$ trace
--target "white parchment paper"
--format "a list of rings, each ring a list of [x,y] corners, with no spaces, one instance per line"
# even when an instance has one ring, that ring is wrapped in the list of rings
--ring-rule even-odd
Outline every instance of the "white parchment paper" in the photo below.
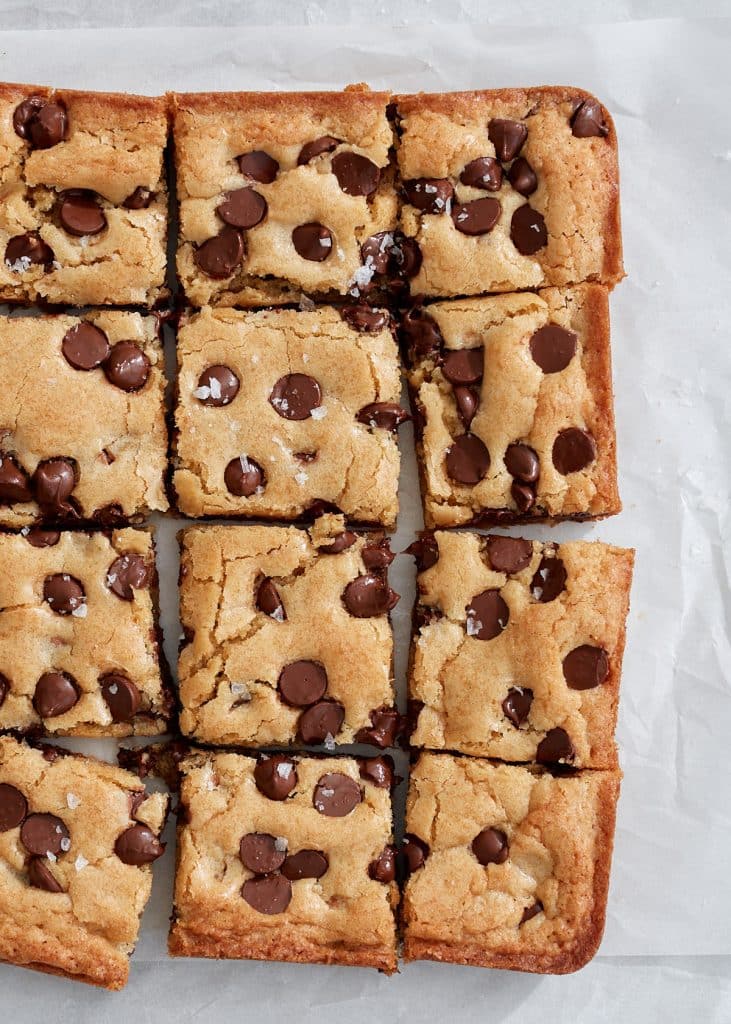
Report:
[[[440,965],[411,965],[389,980],[359,970],[281,965],[151,964],[163,959],[172,885],[172,857],[156,864],[154,894],[144,920],[129,992],[116,998],[140,1020],[166,1020],[164,1007],[152,1005],[160,986],[180,987],[190,1012],[249,1010],[279,1019],[422,1019],[455,1013],[460,1019],[549,1020],[570,1005],[574,1020],[599,1020],[608,995],[618,1004],[666,1006],[670,1019],[689,1020],[695,999],[683,987],[696,977],[707,995],[701,1020],[730,1020],[731,991],[718,960],[666,972],[668,986],[647,1002],[646,979],[627,957],[731,955],[731,768],[731,668],[729,572],[731,308],[731,120],[729,116],[731,21],[678,19],[564,29],[423,24],[405,28],[357,27],[0,32],[0,79],[154,93],[168,89],[333,89],[356,80],[396,90],[436,90],[558,83],[586,87],[601,97],[615,116],[619,138],[627,279],[612,295],[614,380],[623,514],[599,525],[522,529],[530,537],[602,539],[638,549],[623,680],[619,730],[624,776],[606,934],[599,961],[573,979],[540,979]],[[166,646],[173,661],[177,644],[175,523],[159,524]],[[410,433],[404,430],[401,518],[393,549],[402,550],[421,524]],[[391,579],[404,598],[396,610],[399,682],[402,689],[414,576],[410,558],[398,558]],[[119,1019],[99,998],[52,979],[31,980],[45,993],[62,993],[66,1013],[84,1008],[93,1021]],[[32,1016],[30,996],[19,987],[17,1006]],[[638,988],[637,998],[618,990],[624,983]],[[4,967],[0,981],[20,976]],[[193,1019],[181,1008],[176,1019]]]

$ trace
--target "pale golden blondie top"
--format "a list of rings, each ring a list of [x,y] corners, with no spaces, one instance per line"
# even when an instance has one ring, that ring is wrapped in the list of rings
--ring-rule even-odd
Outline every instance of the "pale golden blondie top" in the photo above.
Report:
[[[616,134],[610,115],[592,96],[573,88],[551,87],[397,97],[398,167],[404,198],[399,225],[418,252],[418,268],[410,279],[411,293],[432,296],[469,295],[596,281],[612,286],[623,278]]]
[[[634,552],[596,542],[540,543],[521,539],[439,531],[414,545],[420,571],[408,691],[418,715],[412,745],[436,749],[449,749],[511,761],[532,761],[576,767],[613,768],[618,764],[614,736]]]
[[[604,517],[621,511],[617,481],[607,290],[597,284],[572,288],[436,303],[404,315],[401,331],[411,356],[410,386],[416,414],[417,440],[426,524],[432,526],[528,521],[539,519],[587,519]]]
[[[369,255],[380,258],[396,227],[397,201],[388,155],[394,138],[387,116],[388,94],[355,87],[337,93],[214,93],[173,95],[173,128],[180,209],[180,231],[177,272],[189,303],[199,306],[207,304],[249,306],[296,301],[302,292],[315,295],[342,295],[369,283],[373,273],[364,266]]]
[[[166,268],[167,196],[163,165],[168,125],[167,103],[164,97],[154,98],[129,95],[52,90],[46,87],[0,84],[0,239],[0,300],[68,304],[150,304],[162,294]]]
[[[182,761],[181,805],[184,813],[179,827],[174,916],[168,946],[173,956],[229,957],[374,966],[389,973],[396,969],[396,938],[393,908],[397,900],[391,826],[390,769],[381,758],[361,762],[351,758],[293,759],[281,754],[256,760],[235,754],[200,754]]]
[[[136,942],[140,916],[149,897],[152,879],[151,864],[164,850],[158,838],[167,814],[168,796],[161,794],[148,795],[138,779],[129,772],[81,755],[60,754],[57,748],[32,749],[8,737],[0,737],[0,960],[114,989],[123,988],[128,976],[128,958]]]
[[[144,517],[149,511],[168,508],[164,485],[167,461],[167,434],[164,409],[165,382],[162,347],[158,341],[155,320],[135,313],[94,311],[79,316],[0,317],[0,525],[17,528],[43,521],[108,523]]]
[[[411,876],[405,887],[403,908],[405,960],[426,959],[542,973],[566,973],[579,969],[595,954],[603,934],[616,807],[620,777],[617,772],[587,772],[563,778],[517,766],[495,765],[487,761],[443,755],[422,755],[411,774],[408,798],[405,849]]]
[[[156,626],[156,576],[152,538],[146,530],[122,529],[106,535],[32,530],[23,535],[0,534],[0,729],[40,730],[53,735],[153,735],[165,732],[172,700],[162,682]]]
[[[396,520],[399,453],[394,431],[408,416],[399,408],[400,376],[397,350],[387,312],[377,311],[355,319],[353,327],[347,313],[323,306],[315,311],[282,310],[253,313],[207,308],[186,320],[178,333],[178,403],[176,413],[177,439],[174,480],[180,512],[193,516],[214,515],[291,519],[335,506],[352,520],[391,526]]]
[[[181,649],[179,664],[182,733],[207,743],[256,746],[293,743],[330,745],[356,741],[392,747],[398,726],[392,682],[393,639],[388,614],[399,598],[388,586],[385,570],[394,557],[383,535],[359,536],[345,528],[342,517],[322,516],[310,530],[259,526],[212,526],[183,530],[181,566],[181,622],[188,641]]]

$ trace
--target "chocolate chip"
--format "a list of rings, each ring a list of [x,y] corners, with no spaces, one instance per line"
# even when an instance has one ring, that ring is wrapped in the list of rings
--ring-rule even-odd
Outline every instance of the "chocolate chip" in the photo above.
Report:
[[[313,410],[320,407],[322,395],[320,386],[316,379],[308,375],[299,373],[292,373],[279,378],[275,384],[269,397],[269,402],[275,410],[282,418],[299,421],[309,418],[312,414]]]
[[[454,188],[447,179],[427,178],[420,178],[405,182],[403,188],[407,201],[414,207],[422,212],[432,214],[441,214],[448,211],[448,204],[454,199]]]
[[[484,829],[476,836],[471,845],[472,851],[480,864],[485,867],[490,863],[501,864],[507,860],[509,853],[508,839],[504,831],[489,827]]]
[[[531,542],[523,539],[492,535],[487,537],[485,544],[487,554],[490,565],[494,571],[509,574],[514,574],[523,570],[530,564],[533,550]]]
[[[555,599],[564,591],[567,577],[567,573],[563,561],[558,557],[548,557],[544,555],[531,582],[531,594],[533,598],[541,603],[547,603]]]
[[[508,179],[515,190],[525,197],[528,197],[536,191],[538,184],[537,176],[531,166],[525,158],[520,157],[513,162],[508,172]]]
[[[518,728],[527,721],[532,703],[534,694],[531,689],[520,687],[511,687],[502,703],[502,709],[505,715],[514,726]]]
[[[31,501],[32,497],[29,477],[12,456],[5,454],[0,454],[0,504],[7,505]]]
[[[264,151],[256,150],[240,156],[237,159],[241,173],[262,184],[270,184],[276,179],[279,169],[279,162]]]
[[[544,738],[538,745],[536,756],[537,762],[543,764],[552,764],[571,761],[575,758],[575,751],[568,735],[563,728],[558,727],[549,730]]]
[[[41,675],[36,686],[33,701],[34,708],[41,718],[50,718],[63,715],[76,705],[80,697],[80,693],[73,678],[68,674],[60,672],[48,672]]]
[[[138,186],[123,202],[123,207],[130,210],[134,210],[147,209],[156,197],[156,193],[144,186]]]
[[[241,891],[242,897],[253,909],[262,914],[271,915],[282,913],[286,910],[291,900],[292,892],[291,882],[281,874],[277,873],[270,875],[251,878],[244,882]]]
[[[466,630],[467,634],[480,640],[490,640],[500,635],[507,626],[509,619],[509,610],[508,606],[497,589],[488,589],[474,596],[466,609]]]
[[[365,567],[369,570],[382,570],[387,568],[393,561],[396,555],[391,550],[389,540],[387,537],[368,544],[363,548],[361,555]]]
[[[220,217],[226,224],[239,229],[250,229],[260,223],[266,215],[268,209],[266,199],[251,187],[245,187],[225,192],[223,201],[217,206],[216,211]]]
[[[4,703],[6,698],[11,688],[10,682],[8,678],[4,673],[0,673],[0,708]]]
[[[529,342],[532,359],[546,373],[554,373],[559,372],[566,368],[574,356],[577,348],[577,334],[554,323],[548,323],[534,332]]]
[[[515,209],[511,222],[511,238],[519,253],[523,255],[533,255],[547,244],[548,238],[544,217],[527,203]]]
[[[140,709],[141,703],[140,693],[135,683],[126,676],[120,673],[110,672],[102,676],[99,681],[102,696],[107,705],[114,723],[123,723],[130,722]]]
[[[488,472],[490,465],[490,458],[488,450],[480,438],[476,435],[469,432],[459,436],[447,450],[446,455],[446,471],[450,478],[458,483],[473,486],[480,482]]]
[[[56,530],[46,530],[36,527],[30,529],[25,536],[26,541],[32,546],[38,548],[44,548],[54,546],[60,541],[60,532]]]
[[[33,479],[33,487],[38,503],[44,511],[51,513],[66,512],[66,500],[71,494],[75,486],[76,480],[74,467],[69,460],[62,458],[53,458],[38,464]]]
[[[143,824],[135,824],[119,835],[114,846],[114,852],[123,863],[135,866],[140,866],[151,863],[162,855],[165,849],[165,844],[161,843],[157,835],[147,826]]]
[[[262,580],[257,589],[256,596],[256,605],[257,609],[266,615],[280,622],[284,622],[287,618],[283,603],[276,587],[271,578],[267,577]]]
[[[403,838],[402,852],[407,875],[411,874],[423,867],[426,860],[430,852],[428,844],[413,834],[407,832]]]
[[[361,778],[379,788],[390,789],[394,782],[394,763],[392,758],[388,755],[381,755],[376,757],[364,759],[359,762],[359,770]]]
[[[519,512],[523,514],[527,513],[533,506],[536,500],[535,490],[532,485],[523,484],[515,479],[511,485],[510,492]]]
[[[286,844],[278,844],[275,837],[266,833],[250,833],[243,836],[240,842],[240,858],[245,868],[257,874],[268,874],[279,869],[285,861],[286,853]],[[280,850],[278,846],[284,847]]]
[[[421,267],[422,261],[422,254],[416,239],[399,234],[395,234],[394,239],[393,255],[398,273],[404,278],[409,279],[417,275]]]
[[[334,174],[342,191],[351,196],[369,196],[378,188],[381,172],[380,168],[363,155],[350,151],[344,151],[334,156],[331,165]]]
[[[51,872],[44,857],[35,856],[30,858],[28,865],[28,879],[31,886],[43,890],[53,893],[59,893],[64,892],[64,889]]]
[[[23,794],[15,787],[7,783],[0,783],[0,832],[6,832],[19,826],[25,818],[28,810],[27,800]]]
[[[537,453],[527,445],[519,443],[515,443],[508,446],[504,458],[506,468],[513,477],[524,483],[534,483],[539,479],[540,465]]]
[[[382,707],[371,711],[369,716],[371,723],[370,727],[365,727],[359,730],[356,736],[356,742],[375,745],[381,748],[393,747],[399,727],[399,714],[395,708]]]
[[[327,690],[328,680],[325,668],[319,663],[309,660],[299,660],[290,663],[284,667],[280,673],[277,684],[281,699],[290,706],[299,707],[306,707],[321,699]]]
[[[597,687],[605,681],[609,672],[609,664],[607,652],[603,648],[590,645],[582,645],[572,650],[563,660],[562,664],[564,677],[569,687],[576,690],[585,690]]]
[[[304,464],[309,464],[317,460],[319,454],[317,450],[314,451],[305,451],[295,452],[294,456],[296,459]]]
[[[413,359],[427,357],[441,350],[444,342],[441,332],[435,320],[422,307],[416,306],[404,313],[401,322],[401,335]]]
[[[123,600],[130,601],[134,600],[134,591],[148,588],[151,581],[151,571],[142,555],[132,552],[128,552],[116,558],[109,567],[106,578],[107,585],[114,594]]]
[[[511,161],[519,154],[528,136],[528,130],[525,125],[517,121],[497,118],[490,121],[488,127],[488,136],[495,148],[497,159],[504,163]]]
[[[396,403],[388,402],[377,402],[366,405],[357,413],[356,418],[358,422],[373,428],[380,428],[395,432],[399,426],[410,419],[410,415]]]
[[[607,137],[609,130],[601,105],[594,98],[587,98],[577,107],[571,119],[572,134],[577,138],[598,137]]]
[[[106,334],[100,329],[87,321],[83,321],[67,331],[62,341],[62,352],[68,363],[77,370],[91,370],[101,365],[109,354],[110,348]]]
[[[35,855],[45,856],[49,853],[57,856],[64,851],[64,845],[68,848],[69,832],[64,822],[58,817],[49,813],[34,813],[28,815],[21,826],[20,837],[21,841],[28,852]]]
[[[321,262],[328,258],[331,254],[333,246],[333,237],[331,231],[319,222],[308,222],[293,229],[291,236],[293,245],[298,254],[304,259],[315,262]]]
[[[231,277],[243,261],[246,251],[244,240],[240,231],[226,224],[217,235],[210,238],[201,244],[194,252],[194,259],[201,272],[214,279],[221,280]]]
[[[456,229],[462,233],[471,236],[483,235],[491,231],[497,223],[500,217],[502,208],[500,202],[496,199],[488,197],[464,203],[454,203],[450,212]]]
[[[99,203],[97,195],[91,191],[74,189],[65,192],[59,207],[59,218],[62,226],[68,233],[78,237],[96,235],[106,227],[107,223],[105,214]]]
[[[66,108],[62,101],[49,99],[39,96],[32,96],[20,103],[15,109],[13,116],[13,126],[16,134],[29,143],[32,149],[46,149],[56,145],[66,138],[68,129],[68,120]]]
[[[329,772],[320,777],[313,793],[313,805],[320,814],[331,817],[344,817],[351,813],[362,800],[362,792],[357,782],[349,776],[339,772]]]
[[[443,374],[450,383],[461,385],[473,384],[482,379],[484,370],[484,351],[482,347],[478,348],[451,350],[444,355],[442,367]]]
[[[466,186],[495,192],[500,190],[502,183],[502,169],[500,163],[492,157],[479,157],[469,162],[463,170],[460,176],[460,181]]]
[[[113,346],[104,367],[105,375],[111,384],[126,392],[136,392],[143,388],[148,379],[151,367],[149,358],[138,345],[131,341],[120,341]]]
[[[458,385],[453,385],[453,392],[459,416],[467,432],[479,406],[480,397],[478,393],[474,388]]]
[[[524,909],[519,925],[523,924],[530,920],[539,914],[543,912],[544,908],[541,901],[536,901],[534,904]]]
[[[269,799],[280,801],[285,800],[299,782],[295,763],[288,757],[280,754],[258,760],[254,770],[254,779],[258,790]]]
[[[31,265],[42,265],[46,271],[50,269],[55,258],[53,251],[42,239],[37,232],[27,232],[20,235],[14,236],[8,241],[5,252],[5,264],[11,271],[21,273],[27,271]]]
[[[341,140],[329,135],[325,135],[305,144],[300,151],[297,161],[297,165],[305,165],[320,155],[331,152],[341,143]]]
[[[304,710],[300,716],[298,724],[298,735],[304,744],[317,744],[325,742],[329,736],[334,739],[341,729],[345,716],[345,709],[339,702],[331,700],[321,700]]]
[[[389,586],[387,581],[383,576],[369,573],[360,576],[350,582],[346,587],[343,593],[343,599],[345,606],[351,615],[358,618],[365,618],[386,614],[398,603],[399,597]]]
[[[587,431],[576,427],[572,427],[560,431],[553,444],[552,457],[554,465],[558,472],[564,475],[583,470],[597,458],[597,449],[593,436]]]
[[[368,868],[369,877],[374,880],[385,884],[389,884],[395,880],[396,874],[396,851],[395,847],[391,845],[387,845],[375,860],[371,861]]]
[[[57,573],[46,577],[43,586],[43,599],[56,614],[63,615],[69,615],[84,604],[86,597],[83,585],[75,578],[66,573]]]
[[[362,333],[375,333],[387,328],[389,324],[389,315],[387,311],[379,309],[374,309],[365,305],[355,305],[340,308],[340,314],[343,320],[353,329]]]
[[[394,234],[389,232],[380,232],[366,239],[361,246],[361,257],[364,264],[372,269],[375,274],[386,274],[391,270],[395,273],[395,259],[393,255],[394,245]]]
[[[328,543],[318,547],[318,552],[326,554],[338,554],[352,546],[357,541],[357,536],[353,531],[346,530],[339,534]]]
[[[265,475],[261,466],[254,460],[245,455],[241,455],[231,460],[224,471],[224,481],[229,492],[235,496],[244,497],[249,497],[259,492],[265,485]]]
[[[287,857],[282,867],[282,874],[291,881],[295,881],[309,878],[318,879],[326,873],[329,867],[329,862],[326,854],[318,850],[305,849]]]
[[[437,564],[439,557],[439,548],[436,540],[433,534],[425,531],[418,539],[408,546],[405,552],[411,555],[415,558],[418,571],[423,572]]]

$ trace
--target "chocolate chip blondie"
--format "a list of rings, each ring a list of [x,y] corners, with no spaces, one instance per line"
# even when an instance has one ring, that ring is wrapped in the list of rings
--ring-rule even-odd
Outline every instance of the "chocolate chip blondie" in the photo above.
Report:
[[[151,864],[165,849],[159,838],[167,813],[168,797],[162,794],[148,795],[136,776],[111,765],[50,746],[35,750],[7,736],[0,738],[0,960],[112,989],[122,989],[128,978],[129,958],[137,938],[140,916],[150,895],[152,877]]]
[[[425,535],[411,547],[420,569],[408,687],[416,724],[411,743],[419,748],[448,749],[510,761],[615,769],[617,758],[614,736],[634,552],[596,542],[541,543],[516,538],[444,531]]]
[[[415,415],[418,459],[427,526],[477,525],[550,519],[597,519],[620,512],[617,478],[607,291],[602,285],[590,285],[439,303],[411,309],[403,316],[401,334],[411,362],[409,381]]]
[[[616,133],[609,113],[591,95],[570,87],[537,88],[403,96],[395,98],[398,137],[398,166],[402,191],[401,228],[412,248],[418,268],[410,279],[411,293],[433,296],[475,295],[592,281],[612,286],[623,278]]]
[[[177,272],[189,303],[196,305],[253,306],[297,302],[302,292],[324,298],[346,294],[371,281],[387,244],[392,243],[397,216],[397,200],[389,158],[394,136],[387,117],[388,93],[369,92],[366,87],[352,87],[338,93],[218,93],[173,95],[173,126],[181,218]]]
[[[2,84],[0,88],[0,187],[4,199],[0,205],[0,301],[66,304],[150,304],[162,295],[166,268],[167,194],[162,159],[167,140],[168,116],[165,98],[58,90],[35,86]]]
[[[483,760],[424,754],[413,769],[409,789],[404,854],[411,875],[405,887],[402,910],[405,960],[424,959],[539,973],[564,974],[580,969],[595,954],[603,934],[620,776],[618,772],[586,772],[558,778],[541,769],[494,764]]]
[[[255,759],[234,754],[200,752],[183,760],[174,912],[168,947],[172,956],[220,957],[371,966],[391,974],[396,968],[396,936],[393,909],[398,898],[395,877],[395,852],[392,842],[390,787],[393,775],[388,761],[381,757],[365,761],[348,758],[294,758],[281,754]]]
[[[0,534],[0,730],[40,731],[55,735],[102,736],[151,735],[165,733],[172,702],[161,672],[157,624],[157,578],[151,533],[127,528],[108,534],[52,531],[34,528],[18,534]]]
[[[386,570],[394,556],[382,534],[359,535],[345,528],[343,518],[325,515],[309,530],[262,526],[210,526],[182,531],[181,584],[181,621],[187,642],[181,649],[179,665],[182,733],[205,743],[233,745],[369,743],[381,747],[393,746],[399,725],[392,682],[393,639],[388,614],[399,598],[388,585]]]
[[[0,525],[13,528],[44,522],[108,524],[142,519],[149,511],[167,509],[164,481],[167,463],[167,434],[164,409],[165,382],[162,351],[154,318],[128,312],[93,310],[82,316],[0,316]]]
[[[174,484],[181,513],[192,516],[207,515],[291,519],[316,515],[324,509],[337,510],[356,521],[393,526],[396,518],[399,456],[395,430],[409,416],[399,407],[400,383],[398,356],[387,313],[379,310],[321,307],[313,311],[279,310],[254,313],[206,308],[185,320],[178,334],[179,370]]]

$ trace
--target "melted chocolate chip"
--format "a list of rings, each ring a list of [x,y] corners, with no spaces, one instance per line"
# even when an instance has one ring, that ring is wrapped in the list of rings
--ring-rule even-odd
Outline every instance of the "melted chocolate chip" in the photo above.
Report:
[[[279,378],[275,384],[269,397],[269,402],[278,414],[284,419],[300,421],[309,418],[314,410],[321,405],[322,394],[320,386],[316,379],[308,375],[299,373],[292,373]]]
[[[357,421],[372,428],[380,428],[395,432],[399,426],[410,419],[410,415],[396,403],[388,402],[376,402],[364,406],[356,415]]]
[[[575,648],[564,657],[562,665],[564,678],[571,689],[580,690],[585,690],[597,687],[605,681],[609,672],[609,664],[607,652],[603,648],[585,644]]]
[[[451,350],[444,355],[442,367],[443,374],[450,383],[460,385],[474,384],[482,379],[484,370],[484,351],[482,347],[478,348]]]
[[[61,225],[68,233],[78,237],[98,235],[106,226],[107,222],[105,214],[99,203],[98,197],[95,193],[85,190],[68,190],[64,195],[59,207],[59,218]]]
[[[511,485],[510,492],[519,512],[525,514],[532,508],[536,501],[535,491],[532,485],[526,485],[516,480]]]
[[[11,688],[10,682],[8,678],[4,673],[0,673],[0,706],[1,708]]]
[[[304,849],[286,858],[282,867],[282,874],[291,881],[296,881],[309,878],[318,879],[326,873],[329,867],[329,862],[326,854],[318,850]]]
[[[524,483],[534,483],[539,479],[540,465],[537,452],[526,444],[515,443],[508,446],[504,458],[506,468],[513,477]]]
[[[134,210],[147,209],[156,197],[156,193],[144,186],[138,186],[123,202],[123,207],[130,210]]]
[[[486,538],[485,546],[490,566],[494,571],[509,574],[514,574],[523,570],[529,565],[532,557],[532,542],[523,539],[491,535]]]
[[[30,858],[28,865],[28,879],[31,886],[52,893],[59,893],[64,892],[64,889],[54,876],[47,865],[45,857],[35,856]]]
[[[374,617],[388,612],[398,603],[399,597],[389,586],[387,580],[380,575],[369,573],[360,576],[350,582],[346,587],[343,593],[343,601],[349,613],[355,617],[360,618]]]
[[[552,457],[554,465],[558,472],[564,475],[583,470],[597,458],[597,449],[593,436],[587,431],[576,427],[572,427],[560,431],[553,444]]]
[[[387,311],[380,309],[374,309],[365,305],[355,305],[340,308],[340,314],[343,320],[353,329],[361,333],[375,333],[387,328],[389,324],[389,315]]]
[[[416,562],[418,572],[423,572],[437,564],[439,557],[439,546],[432,532],[425,531],[418,539],[408,546],[405,552],[413,556]]]
[[[390,789],[394,782],[394,763],[392,758],[388,755],[381,755],[376,757],[361,760],[359,766],[359,770],[361,778],[379,788]]]
[[[250,833],[243,836],[240,842],[240,858],[245,868],[257,874],[268,874],[278,870],[285,861],[286,853],[286,844],[278,844],[275,837],[266,833]],[[284,849],[278,849],[278,845],[284,846]]]
[[[132,341],[119,341],[113,346],[104,366],[105,375],[111,384],[128,393],[136,392],[142,389],[148,380],[151,368],[150,360],[143,350]]]
[[[484,866],[491,864],[502,864],[507,860],[509,853],[509,845],[507,835],[501,830],[489,827],[484,829],[476,836],[471,845],[471,849],[479,863]]]
[[[66,502],[75,487],[76,480],[74,467],[69,460],[62,458],[53,458],[38,464],[33,479],[33,487],[36,499],[44,512],[52,513],[67,512]]]
[[[279,169],[279,162],[264,151],[256,150],[240,156],[237,159],[241,173],[262,184],[270,184],[276,179]]]
[[[492,157],[479,157],[469,162],[463,170],[460,176],[460,181],[466,186],[495,192],[500,190],[502,183],[502,169],[500,163]]]
[[[61,100],[52,100],[39,96],[32,96],[20,103],[16,108],[13,115],[13,126],[16,134],[29,143],[32,149],[46,149],[56,145],[66,139],[68,128],[68,118],[66,108]]]
[[[436,322],[429,313],[419,306],[415,306],[403,315],[400,329],[402,337],[413,359],[418,358],[424,358],[441,350],[444,342],[441,332]]]
[[[531,166],[525,158],[520,157],[513,162],[508,172],[508,179],[515,190],[525,197],[529,196],[535,192],[538,186],[537,176]]]
[[[320,814],[331,817],[344,817],[351,813],[362,800],[362,792],[357,782],[349,776],[338,772],[329,772],[320,777],[313,793],[313,805]]]
[[[478,392],[473,388],[459,385],[454,385],[453,391],[458,413],[466,431],[469,431],[469,428],[479,406],[480,396]]]
[[[111,672],[101,676],[99,682],[102,695],[111,715],[113,722],[118,723],[130,722],[140,709],[141,703],[140,693],[136,685],[125,674]]]
[[[29,530],[25,537],[26,541],[32,546],[38,548],[44,548],[54,546],[60,541],[60,532],[56,530],[46,530],[36,527]]]
[[[7,783],[0,783],[0,833],[8,831],[17,827],[22,823],[28,813],[28,807],[26,798],[17,788]]]
[[[133,601],[135,590],[147,589],[150,585],[152,573],[143,556],[133,552],[128,552],[116,558],[111,564],[107,572],[106,581],[108,588],[118,597],[127,601]]]
[[[446,472],[452,480],[458,483],[470,486],[474,486],[484,478],[490,467],[490,458],[488,450],[482,441],[476,434],[466,433],[459,436],[447,450],[446,455]]]
[[[222,202],[217,206],[216,211],[224,223],[238,229],[251,229],[260,223],[266,215],[268,209],[266,199],[250,186],[225,192]]]
[[[502,703],[502,709],[505,715],[514,726],[518,728],[527,721],[532,703],[534,694],[531,689],[520,687],[511,687]]]
[[[291,237],[293,245],[298,254],[304,259],[315,262],[322,262],[330,256],[333,248],[333,239],[332,232],[325,226],[318,222],[308,222],[293,229]]]
[[[531,337],[529,345],[533,361],[546,373],[554,373],[559,372],[566,368],[576,353],[577,345],[577,334],[554,323],[548,323],[536,331]]]
[[[391,845],[387,845],[374,861],[369,864],[368,873],[370,878],[384,884],[389,884],[395,880],[396,874],[396,851],[395,847]]]
[[[53,251],[37,232],[27,232],[23,234],[11,237],[7,244],[5,252],[5,264],[11,271],[19,273],[27,271],[31,265],[41,265],[46,272],[51,269],[55,257]]]
[[[67,845],[65,840],[69,840],[69,832],[64,822],[58,817],[49,813],[33,813],[26,817],[21,827],[20,838],[23,845],[29,853],[39,856],[45,856],[50,853],[56,856],[63,852],[63,846]]]
[[[109,354],[110,348],[107,336],[102,330],[87,321],[83,321],[67,331],[62,341],[62,351],[66,360],[74,369],[88,371],[98,367],[105,361]]]
[[[365,567],[369,570],[382,570],[387,568],[393,561],[395,556],[390,547],[389,539],[386,537],[377,541],[366,544],[362,551],[361,556]]]
[[[488,126],[488,136],[495,148],[497,159],[503,163],[514,160],[520,152],[528,136],[528,130],[525,125],[517,121],[506,119],[492,119]]]
[[[298,734],[304,744],[317,744],[324,743],[329,736],[334,739],[341,729],[345,716],[345,709],[339,702],[331,700],[321,700],[304,710],[300,716],[298,724]]]
[[[402,853],[407,876],[414,873],[417,870],[423,867],[426,860],[430,852],[428,844],[415,835],[410,833],[406,833],[403,838]]]
[[[331,165],[334,174],[342,191],[351,196],[369,196],[378,188],[381,172],[380,168],[363,155],[350,151],[345,151],[334,156]]]
[[[490,232],[496,225],[500,217],[502,209],[500,202],[496,199],[488,197],[475,200],[465,203],[454,203],[450,212],[456,229],[462,233],[471,236],[483,235]]]
[[[395,708],[382,707],[371,711],[369,716],[371,723],[370,727],[365,727],[359,730],[356,736],[356,742],[375,745],[383,749],[394,745],[400,722],[400,716]]]
[[[530,906],[524,909],[519,925],[523,924],[535,917],[539,914],[543,912],[544,908],[541,901],[536,901]]]
[[[256,606],[259,611],[268,616],[280,622],[284,622],[287,618],[284,606],[278,590],[271,578],[267,577],[262,580],[257,589],[256,596]]]
[[[568,735],[563,728],[558,727],[549,730],[544,738],[538,745],[536,756],[537,762],[543,764],[551,764],[574,761],[575,751]]]
[[[244,454],[231,460],[226,467],[224,474],[224,481],[229,492],[237,497],[249,497],[255,494],[265,486],[265,475],[263,469],[255,460],[249,458]]]
[[[157,835],[147,826],[143,824],[135,824],[119,835],[114,846],[114,852],[123,863],[135,866],[140,866],[151,863],[162,855],[165,849],[165,844],[161,843]]]
[[[508,606],[497,589],[491,589],[474,596],[466,609],[466,628],[467,634],[480,640],[490,640],[500,635],[507,626],[509,619],[509,610]]]
[[[287,704],[294,707],[306,707],[313,704],[321,699],[327,690],[328,680],[326,670],[322,665],[310,660],[298,660],[286,665],[280,673],[278,680],[278,688],[281,699]]]
[[[20,467],[14,457],[6,454],[0,454],[0,505],[10,505],[32,500],[32,496],[28,474]]]
[[[446,179],[426,178],[421,178],[405,182],[403,188],[407,201],[417,209],[424,213],[435,214],[441,214],[447,212],[455,194],[451,183]]]
[[[254,779],[258,790],[269,799],[278,801],[285,800],[297,785],[298,779],[295,761],[282,754],[269,757],[262,757],[257,763],[254,769]]]
[[[57,573],[46,577],[43,586],[43,599],[56,614],[63,615],[69,615],[85,604],[86,596],[83,585],[75,578],[66,573]]]
[[[531,594],[533,598],[541,603],[547,603],[557,598],[565,589],[567,574],[563,561],[558,557],[548,557],[544,555],[531,582]]]
[[[280,873],[270,875],[258,876],[245,881],[241,890],[242,897],[251,907],[259,913],[270,915],[282,913],[286,910],[291,900],[292,892],[291,882]]]
[[[338,554],[352,546],[357,541],[357,536],[353,531],[346,530],[336,536],[328,543],[318,547],[319,552],[325,554]]]
[[[217,235],[210,238],[201,244],[194,252],[194,260],[201,271],[209,277],[219,280],[227,279],[233,275],[244,259],[246,251],[243,237],[238,229],[226,225]]]
[[[526,203],[515,210],[511,222],[511,239],[520,254],[531,256],[547,245],[548,236],[543,215]]]
[[[60,672],[48,672],[41,675],[36,686],[33,701],[34,708],[41,718],[50,718],[63,715],[76,705],[80,697],[80,692],[74,680],[69,674]]]
[[[332,152],[342,141],[330,135],[324,135],[305,144],[300,151],[297,161],[298,165],[304,165],[323,154]]]
[[[610,131],[601,106],[594,98],[588,98],[579,104],[571,119],[572,134],[577,138],[600,137],[606,137]]]

